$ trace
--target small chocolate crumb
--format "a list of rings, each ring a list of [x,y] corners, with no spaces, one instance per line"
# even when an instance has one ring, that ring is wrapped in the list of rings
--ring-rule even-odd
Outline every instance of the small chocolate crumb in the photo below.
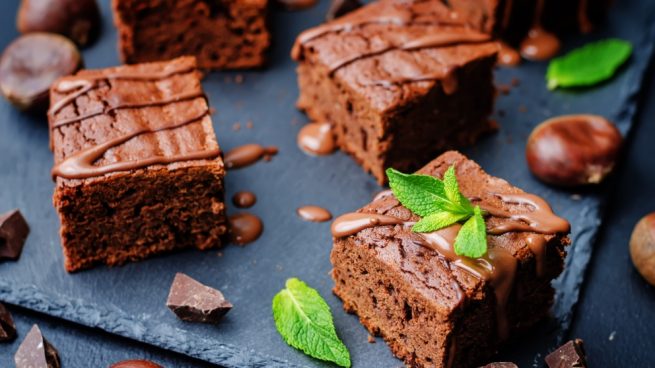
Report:
[[[234,78],[235,83],[240,84],[242,84],[243,83],[245,79],[243,75],[239,74],[237,74]]]
[[[342,16],[352,11],[357,9],[362,6],[361,2],[357,0],[332,0],[330,7],[326,15],[326,20],[329,21]]]
[[[254,125],[252,121],[253,120],[248,120],[246,123],[246,128],[248,129],[252,129]]]
[[[511,81],[511,85],[515,87],[519,86],[520,85],[520,81],[517,77],[513,77]]]
[[[507,85],[498,85],[498,91],[504,95],[509,95],[509,94],[511,90],[511,86]]]
[[[520,106],[519,104],[518,110],[519,112],[524,113],[528,111],[527,107],[526,106],[521,104]]]
[[[367,341],[369,341],[367,342],[372,344],[377,342],[376,341],[375,337],[371,336],[373,335],[368,335]]]
[[[153,362],[146,360],[139,359],[137,360],[127,360],[115,363],[109,367],[111,368],[164,368],[161,366]]]
[[[241,127],[241,126],[240,122],[235,122],[232,126],[232,130],[235,131],[239,131]]]
[[[34,325],[19,347],[14,357],[16,368],[60,368],[60,360],[57,351],[43,336],[37,325]]]
[[[20,257],[26,239],[29,233],[29,227],[19,210],[14,210],[1,215],[0,216],[0,261],[5,259],[16,260]]]
[[[219,290],[206,286],[186,275],[182,273],[177,273],[172,284],[167,301],[167,307],[177,315],[180,319],[190,322],[218,323],[225,314],[232,308],[232,304],[226,300],[224,296]]]
[[[2,303],[0,303],[0,342],[9,342],[14,340],[17,336],[16,331],[16,327],[10,313]]]
[[[580,339],[576,339],[569,341],[550,354],[546,356],[545,361],[549,368],[584,368],[587,366],[585,354],[583,346],[583,341]]]

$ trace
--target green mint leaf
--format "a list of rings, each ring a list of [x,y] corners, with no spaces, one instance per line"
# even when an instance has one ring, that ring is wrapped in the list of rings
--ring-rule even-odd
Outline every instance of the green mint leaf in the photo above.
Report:
[[[438,212],[424,217],[419,221],[412,227],[412,231],[420,233],[425,233],[439,230],[464,220],[470,215],[466,214],[457,214],[449,212]]]
[[[548,89],[552,90],[558,87],[577,87],[590,86],[606,80],[613,76],[617,69],[628,59],[632,52],[632,46],[629,42],[618,39],[608,39],[591,43],[574,50],[563,56],[553,59],[549,65],[546,76]]]
[[[333,362],[342,367],[351,367],[349,351],[336,334],[331,313],[328,305],[316,290],[310,287],[296,277],[286,280],[286,287],[273,297],[272,306],[273,314],[277,330],[288,344],[317,359]]]
[[[452,207],[453,212],[471,215],[473,214],[473,207],[470,201],[466,197],[462,195],[459,189],[459,185],[457,180],[454,166],[452,166],[445,172],[443,180],[445,191],[447,197],[450,201],[456,205]]]
[[[444,183],[440,180],[434,177],[426,175],[405,174],[389,167],[386,172],[389,179],[389,184],[392,191],[398,200],[406,207],[413,212],[422,217],[442,210],[443,204],[449,201],[445,192]]]
[[[456,254],[472,258],[478,258],[483,256],[487,251],[487,243],[485,222],[480,207],[477,205],[474,209],[474,215],[467,220],[461,228],[456,238],[454,248]]]

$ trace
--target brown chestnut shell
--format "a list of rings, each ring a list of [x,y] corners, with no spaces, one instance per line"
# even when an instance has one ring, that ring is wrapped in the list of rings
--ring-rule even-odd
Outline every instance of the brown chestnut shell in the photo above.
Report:
[[[526,149],[526,159],[531,172],[541,180],[547,183],[560,186],[576,186],[600,183],[613,169],[621,148],[623,139],[621,134],[614,124],[601,116],[588,114],[558,116],[547,120],[536,127],[528,138]]]
[[[6,47],[0,58],[0,91],[11,103],[23,110],[45,110],[48,104],[48,94],[50,86],[57,78],[72,74],[82,66],[82,58],[75,44],[68,39],[57,34],[45,33],[31,33],[19,37]]]
[[[637,270],[647,282],[655,286],[655,211],[639,220],[632,233],[630,241],[630,253],[633,264]]]
[[[84,46],[92,42],[98,36],[101,26],[101,16],[96,0],[22,0],[17,15],[17,30],[24,34],[34,32],[45,32],[61,34],[69,38],[80,46]]]

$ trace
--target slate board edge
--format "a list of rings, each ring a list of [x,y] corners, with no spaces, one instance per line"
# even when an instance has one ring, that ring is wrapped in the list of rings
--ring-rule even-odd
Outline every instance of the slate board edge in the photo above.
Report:
[[[557,292],[555,310],[562,310],[566,312],[556,317],[563,327],[562,332],[557,337],[556,345],[560,346],[570,327],[575,307],[579,299],[580,289],[585,277],[587,267],[593,253],[593,245],[597,240],[600,227],[604,221],[598,219],[596,224],[586,226],[575,236],[573,241],[580,245],[572,248],[575,256],[567,257],[564,271],[556,283],[563,284],[567,283],[575,285],[573,295],[564,299],[562,294]],[[645,56],[639,60],[632,60],[631,78],[634,82],[627,96],[627,103],[618,112],[615,117],[615,121],[623,121],[632,122],[637,112],[638,97],[642,88],[644,77],[653,57],[653,53],[655,38],[655,14],[651,14],[648,22],[650,26],[641,42],[635,48],[639,47]],[[568,272],[572,269],[569,265],[574,262],[580,265],[580,272],[576,273]],[[602,219],[605,213],[605,206],[601,206],[598,211]],[[627,132],[624,137],[628,137],[634,127],[631,123]]]
[[[159,324],[133,317],[118,309],[110,309],[78,299],[67,298],[40,291],[36,285],[13,285],[0,279],[0,300],[4,302],[114,334],[226,367],[305,367],[274,357],[243,349],[233,345],[206,341],[185,331],[165,324]],[[571,256],[567,258],[565,270],[557,282],[563,284],[575,284],[575,293],[565,300],[559,292],[554,310],[566,311],[555,316],[562,327],[561,332],[553,344],[553,348],[561,343],[569,329],[576,304],[579,299],[579,286],[583,283],[587,267],[593,251],[593,244],[598,236],[601,221],[588,225],[574,237],[575,245]],[[650,22],[651,26],[639,46],[644,57],[633,61],[630,68],[631,78],[634,82],[628,95],[627,102],[616,115],[616,121],[632,121],[637,111],[637,98],[642,86],[642,79],[652,59],[655,37],[655,25],[651,16]],[[575,273],[567,272],[573,262],[578,263],[580,272]],[[596,207],[597,212],[602,215],[605,207]],[[535,357],[536,364],[540,357]]]

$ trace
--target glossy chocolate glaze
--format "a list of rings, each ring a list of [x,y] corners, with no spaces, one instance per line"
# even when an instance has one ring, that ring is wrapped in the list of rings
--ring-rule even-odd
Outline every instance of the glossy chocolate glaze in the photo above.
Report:
[[[257,199],[255,194],[251,192],[247,191],[241,191],[234,194],[232,198],[232,201],[235,206],[239,208],[250,208],[255,204]]]
[[[128,171],[158,164],[168,164],[181,161],[211,159],[218,157],[221,152],[217,149],[204,150],[186,154],[171,156],[154,156],[138,160],[121,162],[105,165],[95,166],[94,162],[103,157],[106,152],[112,148],[120,145],[140,135],[178,128],[198,121],[209,115],[209,109],[189,119],[156,128],[141,127],[123,135],[84,149],[68,157],[56,165],[52,170],[53,177],[60,177],[68,179],[84,179],[120,171]],[[61,79],[53,89],[60,93],[71,93],[52,105],[50,109],[50,114],[54,115],[80,97],[110,80],[136,80],[155,81],[165,79],[177,74],[193,72],[196,68],[186,67],[179,67],[159,72],[143,73],[117,72],[94,76],[85,76],[68,77]],[[54,121],[50,129],[54,129],[100,115],[108,114],[117,109],[128,108],[139,108],[164,105],[197,98],[205,98],[203,93],[194,93],[158,101],[118,101],[113,105],[94,112],[73,118]]]
[[[278,149],[275,147],[264,147],[258,144],[247,144],[235,148],[227,152],[224,157],[225,165],[227,169],[237,169],[249,166],[255,163],[261,159],[268,161],[274,155],[278,153]]]
[[[365,229],[385,225],[398,225],[406,223],[402,220],[391,216],[368,213],[348,213],[338,217],[332,224],[331,229],[333,236],[337,238],[353,235]]]
[[[308,206],[303,206],[297,209],[297,213],[300,218],[306,221],[315,222],[324,222],[328,221],[332,219],[332,214],[327,210],[319,206],[307,205]]]
[[[249,213],[244,212],[230,216],[229,219],[231,240],[238,245],[244,245],[253,242],[259,238],[263,231],[263,225],[261,219],[258,217]]]
[[[543,13],[544,0],[537,0],[535,11],[533,24],[526,37],[521,43],[520,48],[520,52],[523,57],[529,60],[533,60],[538,61],[547,60],[555,56],[559,52],[560,46],[560,41],[558,37],[552,33],[545,30],[542,26],[541,18]]]
[[[330,123],[325,122],[323,123],[311,123],[302,127],[297,136],[297,145],[306,153],[313,155],[327,155],[333,153],[336,148],[336,144],[332,130],[332,127]]]
[[[519,52],[514,48],[504,42],[500,41],[499,42],[498,64],[504,66],[518,66],[521,62],[521,56]]]

